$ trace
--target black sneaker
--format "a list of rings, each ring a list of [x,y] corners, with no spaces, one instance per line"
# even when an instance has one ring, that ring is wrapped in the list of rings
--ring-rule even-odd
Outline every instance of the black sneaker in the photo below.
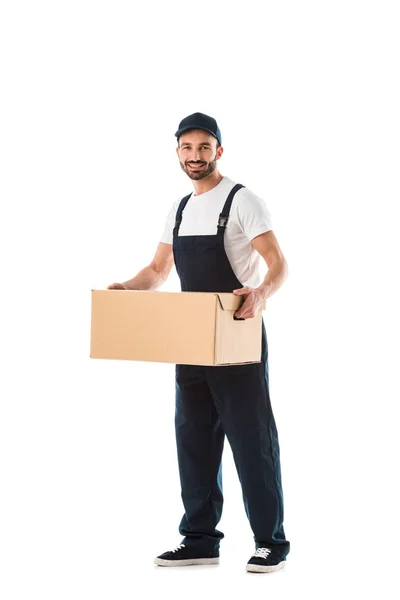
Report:
[[[182,544],[173,550],[165,552],[154,559],[154,563],[160,566],[179,566],[202,565],[210,565],[219,563],[219,550],[215,550],[210,552],[201,552],[195,549],[191,549]]]
[[[265,547],[259,547],[254,553],[251,557],[246,566],[246,570],[250,572],[271,572],[276,571],[283,568],[287,559],[284,559],[273,550],[269,548]]]

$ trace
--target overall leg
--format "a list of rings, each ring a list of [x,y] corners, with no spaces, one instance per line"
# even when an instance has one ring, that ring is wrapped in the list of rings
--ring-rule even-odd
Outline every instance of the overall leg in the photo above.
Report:
[[[175,424],[178,460],[183,503],[185,511],[178,530],[185,538],[181,541],[186,545],[208,550],[219,549],[219,542],[225,536],[216,527],[221,518],[223,502],[222,485],[222,469],[221,462],[224,440],[224,432],[205,378],[203,367],[190,365],[176,365],[176,401]]]
[[[256,546],[267,545],[278,551],[283,558],[288,554],[290,545],[285,536],[283,525],[283,501],[278,434],[269,396],[266,334],[263,324],[263,343],[262,362],[246,365],[208,368],[207,376],[212,394],[225,432],[232,449],[234,459],[242,489],[245,508],[254,536]]]

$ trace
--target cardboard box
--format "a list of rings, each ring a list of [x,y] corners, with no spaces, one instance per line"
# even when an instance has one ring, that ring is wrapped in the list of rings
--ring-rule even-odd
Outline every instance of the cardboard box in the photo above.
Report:
[[[265,308],[265,303],[254,318],[242,320],[234,320],[234,313],[243,303],[243,298],[232,293],[170,292],[131,290],[92,290],[91,341],[90,358],[96,358],[159,362],[213,366],[257,362],[261,361],[262,321],[262,312]]]

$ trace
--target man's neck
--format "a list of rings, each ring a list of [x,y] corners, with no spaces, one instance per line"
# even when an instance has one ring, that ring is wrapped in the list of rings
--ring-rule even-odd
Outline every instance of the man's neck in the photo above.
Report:
[[[194,188],[194,196],[198,196],[209,191],[218,185],[224,177],[219,172],[213,171],[209,176],[203,179],[199,180],[192,180]]]

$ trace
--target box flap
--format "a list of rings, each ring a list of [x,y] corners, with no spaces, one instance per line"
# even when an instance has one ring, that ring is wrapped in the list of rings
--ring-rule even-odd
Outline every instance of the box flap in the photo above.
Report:
[[[239,309],[243,302],[243,296],[237,296],[232,293],[216,293],[220,303],[220,307],[224,310],[235,311]],[[261,310],[266,310],[266,302],[265,300],[261,306]]]

